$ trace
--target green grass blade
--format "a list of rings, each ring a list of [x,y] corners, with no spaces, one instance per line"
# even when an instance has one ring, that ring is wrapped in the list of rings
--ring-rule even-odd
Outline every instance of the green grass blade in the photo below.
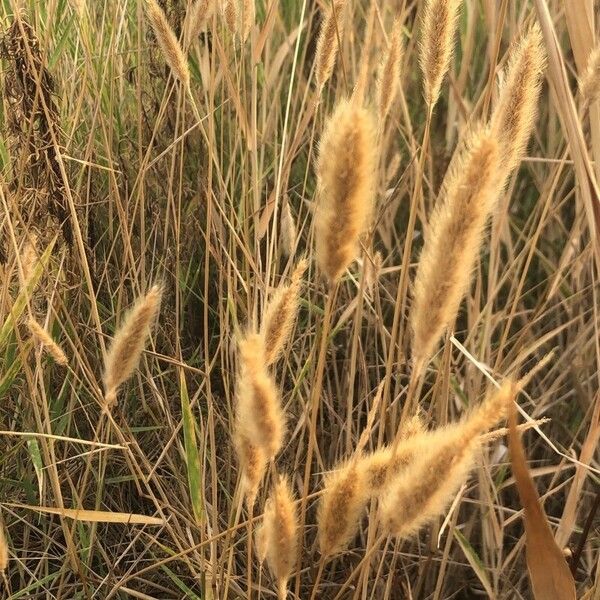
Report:
[[[183,370],[181,368],[180,373],[180,393],[182,413],[188,484],[192,506],[196,521],[200,526],[203,522],[204,514],[204,510],[202,494],[202,473],[195,429],[195,422],[191,408],[185,377]]]

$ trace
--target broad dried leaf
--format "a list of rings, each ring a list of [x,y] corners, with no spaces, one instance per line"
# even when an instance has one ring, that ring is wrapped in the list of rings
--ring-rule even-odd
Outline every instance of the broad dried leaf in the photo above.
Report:
[[[575,584],[562,552],[555,542],[548,520],[527,466],[523,446],[517,428],[516,408],[513,403],[510,410],[509,421],[509,445],[512,468],[521,502],[523,506],[526,538],[526,556],[533,594],[535,600],[576,600]]]

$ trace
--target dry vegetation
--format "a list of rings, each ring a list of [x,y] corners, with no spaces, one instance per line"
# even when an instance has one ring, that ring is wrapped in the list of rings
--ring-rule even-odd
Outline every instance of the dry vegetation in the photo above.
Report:
[[[3,0],[2,60],[0,270],[0,597],[8,599],[432,599],[471,598],[600,600],[600,338],[599,334],[600,216],[600,5],[593,0]]]

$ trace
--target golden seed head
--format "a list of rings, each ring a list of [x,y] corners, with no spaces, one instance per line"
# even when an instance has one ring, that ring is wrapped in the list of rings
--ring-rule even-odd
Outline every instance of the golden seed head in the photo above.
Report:
[[[264,338],[265,352],[265,358],[267,365],[273,364],[281,354],[290,337],[297,315],[299,303],[299,298],[302,282],[302,277],[308,265],[307,259],[302,259],[295,268],[289,285],[280,286],[268,305],[262,325],[261,332]]]
[[[265,453],[267,460],[274,458],[282,446],[285,428],[285,421],[278,390],[272,377],[267,370],[264,339],[261,334],[250,334],[240,341],[239,346],[240,370],[237,395],[237,424],[238,432],[246,438],[253,446],[260,447]]]
[[[273,490],[266,504],[261,532],[263,538],[264,554],[269,568],[278,584],[279,590],[284,590],[296,564],[298,541],[298,517],[292,491],[288,480],[284,477],[280,477]]]
[[[408,443],[419,449],[403,471],[389,482],[381,501],[382,516],[385,527],[392,535],[403,538],[413,535],[422,527],[443,512],[472,469],[481,443],[481,436],[506,415],[508,405],[515,397],[515,385],[509,380],[498,390],[491,393],[481,405],[470,413],[458,423],[410,438]]]
[[[234,446],[241,471],[241,483],[247,506],[251,507],[254,505],[261,483],[266,471],[268,462],[267,456],[262,448],[254,445],[246,438],[244,434],[239,432],[236,426],[236,432],[234,436]]]
[[[156,0],[146,0],[146,13],[155,35],[163,53],[165,60],[177,78],[183,83],[186,88],[190,85],[190,75],[187,60],[179,43],[168,21],[164,12]]]
[[[116,399],[116,394],[119,386],[129,378],[138,365],[145,345],[159,310],[162,293],[162,288],[155,284],[144,297],[140,298],[129,312],[115,335],[106,357],[104,373],[105,401],[110,406]]]
[[[34,318],[29,318],[27,324],[30,332],[35,340],[40,343],[43,347],[53,358],[57,363],[64,366],[68,363],[68,359],[62,349],[52,338],[45,328],[43,328]]]
[[[326,476],[324,484],[324,491],[320,502],[317,521],[318,525],[318,537],[321,554],[325,557],[330,556],[345,549],[357,531],[361,516],[369,496],[367,487],[365,483],[364,471],[357,462],[350,460]]]
[[[385,58],[380,67],[379,75],[377,83],[377,102],[380,124],[385,120],[396,98],[400,86],[401,68],[403,50],[402,45],[402,24],[400,20],[396,19],[390,36],[389,45]]]
[[[4,573],[8,567],[9,557],[9,551],[5,533],[4,528],[0,523],[0,573]]]
[[[333,72],[338,51],[338,43],[342,39],[343,29],[343,11],[347,0],[333,0],[330,8],[323,18],[317,42],[316,56],[315,60],[316,66],[316,78],[317,86],[320,92],[331,76]]]
[[[456,31],[461,0],[425,0],[422,24],[422,34],[420,44],[420,64],[424,81],[424,95],[427,105],[431,108],[436,104],[439,97],[442,83],[450,65],[454,47],[454,40]]]
[[[536,24],[511,50],[509,62],[504,75],[498,102],[491,119],[491,128],[499,143],[501,153],[500,164],[503,186],[505,180],[519,163],[525,151],[535,120],[541,84],[541,76],[545,66],[546,58],[541,31]]]
[[[586,103],[591,104],[600,97],[600,45],[590,52],[587,63],[586,69],[579,82],[579,87],[581,95]]]
[[[342,101],[336,107],[326,124],[320,144],[317,169],[319,190],[319,197],[315,215],[316,261],[330,283],[336,282],[352,261],[357,257],[359,237],[368,229],[372,215],[374,194],[376,183],[376,154],[375,127],[372,115],[368,110],[350,101]]]
[[[443,333],[456,317],[462,299],[471,279],[471,273],[481,246],[488,217],[494,206],[497,194],[498,145],[494,137],[486,130],[480,129],[473,134],[447,176],[431,217],[423,250],[420,257],[414,284],[413,303],[410,318],[413,334],[413,356],[417,369],[428,361],[435,349]]]
[[[198,37],[201,31],[206,27],[207,23],[214,13],[215,7],[215,0],[195,0],[187,12],[185,18],[186,46],[192,44]]]

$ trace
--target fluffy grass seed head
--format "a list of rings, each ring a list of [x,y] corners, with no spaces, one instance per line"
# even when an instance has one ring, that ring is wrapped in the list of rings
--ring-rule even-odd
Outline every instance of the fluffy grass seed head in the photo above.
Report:
[[[446,507],[450,504],[455,493],[465,481],[475,462],[480,442],[480,436],[492,427],[505,416],[509,402],[513,402],[515,388],[513,382],[508,381],[487,397],[483,404],[458,423],[412,438],[412,443],[420,447],[414,460],[392,481],[382,497],[381,503],[383,524],[390,533],[401,539],[411,536],[433,519],[442,514]]]
[[[185,20],[186,43],[188,46],[194,42],[203,30],[214,13],[216,0],[195,0],[186,13]]]
[[[423,12],[419,59],[424,81],[424,95],[426,103],[431,110],[436,103],[439,97],[443,80],[449,68],[453,53],[455,36],[461,0],[425,0]]]
[[[320,501],[317,520],[320,551],[323,557],[328,557],[344,550],[355,534],[359,526],[361,515],[369,498],[369,494],[365,479],[365,472],[358,461],[352,460],[344,463],[325,477],[323,494]]]
[[[396,19],[393,26],[386,55],[380,67],[376,90],[378,111],[378,115],[381,122],[385,120],[396,98],[400,86],[401,68],[403,51],[402,42],[402,24],[400,19]]]
[[[373,200],[375,188],[376,145],[375,126],[371,112],[351,101],[341,101],[326,123],[320,144],[317,168],[319,191],[319,197],[315,215],[316,261],[331,284],[335,283],[351,262],[357,257],[359,237],[369,227],[373,209]]]
[[[272,377],[268,372],[265,354],[265,342],[262,335],[253,332],[239,342],[239,351],[240,369],[237,394],[237,423],[238,433],[247,439],[250,444],[263,450],[268,460],[274,458],[282,446],[285,428],[285,421],[278,389]]]
[[[488,130],[479,130],[473,134],[461,156],[453,164],[431,216],[426,239],[420,258],[415,278],[412,309],[410,317],[413,334],[413,356],[416,367],[420,368],[429,360],[445,330],[456,317],[462,299],[471,279],[471,272],[477,258],[483,238],[486,222],[495,204],[497,185],[498,145]]]
[[[283,203],[280,222],[280,235],[281,251],[283,256],[290,257],[294,255],[296,248],[298,236],[296,224],[290,205],[289,198],[286,196]]]
[[[139,299],[128,313],[117,332],[109,349],[106,359],[104,372],[105,400],[109,406],[115,403],[118,387],[130,377],[137,366],[152,326],[159,310],[162,293],[162,287],[154,285],[147,294]]]
[[[500,90],[499,100],[491,119],[491,128],[499,143],[501,152],[500,165],[503,184],[513,170],[519,163],[525,151],[535,120],[543,72],[546,61],[542,35],[539,27],[535,25],[513,46]]]
[[[254,445],[240,431],[237,425],[234,437],[234,446],[241,471],[241,480],[242,490],[248,507],[254,506],[255,501],[268,465],[268,459],[265,452],[262,447]]]
[[[35,340],[42,345],[42,346],[53,358],[60,365],[65,366],[68,362],[66,355],[62,349],[53,339],[46,329],[41,326],[35,319],[29,318],[27,323],[29,331]]]
[[[600,97],[600,45],[590,52],[587,63],[586,69],[579,81],[579,88],[582,97],[587,104],[591,104]]]
[[[259,536],[262,537],[261,543],[264,548],[263,552],[268,566],[277,584],[280,598],[285,598],[287,584],[296,564],[298,541],[298,517],[293,495],[290,484],[287,478],[281,476],[275,485],[265,506],[263,521]]]
[[[323,17],[317,43],[315,63],[316,79],[318,89],[320,93],[326,83],[332,75],[338,51],[338,42],[341,41],[343,32],[343,11],[347,0],[331,0],[329,9]]]
[[[156,0],[145,0],[146,4],[146,13],[155,35],[163,53],[165,60],[177,78],[188,88],[190,83],[190,74],[186,58],[179,42],[168,21],[164,12]]]
[[[265,352],[265,358],[267,365],[273,364],[281,354],[289,338],[297,316],[300,292],[302,284],[302,277],[308,265],[307,259],[301,259],[292,274],[290,284],[279,287],[267,307],[263,321],[261,331],[264,338]]]

